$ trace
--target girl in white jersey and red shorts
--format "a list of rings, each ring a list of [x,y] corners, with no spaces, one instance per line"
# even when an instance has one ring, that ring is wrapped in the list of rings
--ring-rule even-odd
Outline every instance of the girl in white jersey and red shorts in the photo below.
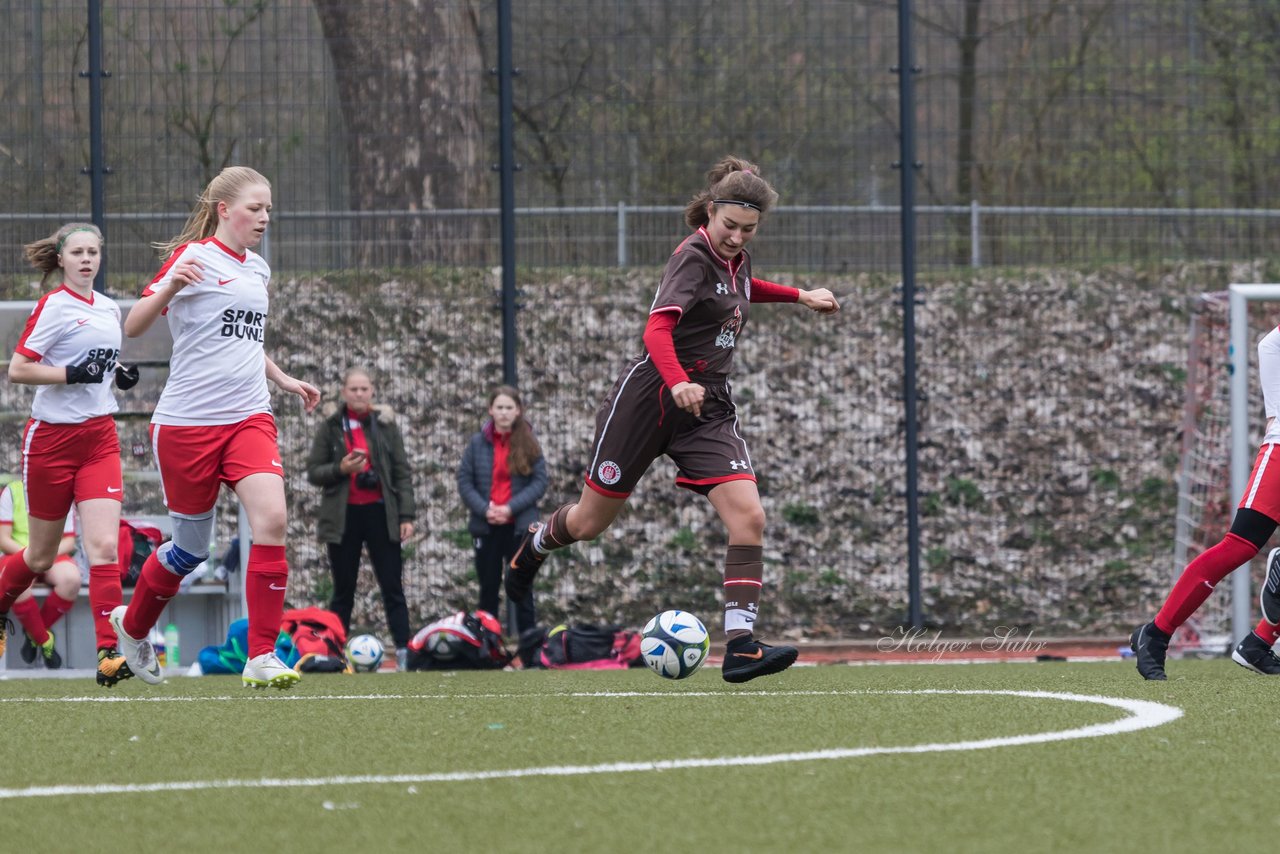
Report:
[[[752,163],[726,156],[709,171],[706,186],[686,205],[685,221],[693,230],[669,258],[643,334],[645,352],[625,367],[597,414],[592,461],[579,501],[559,507],[546,522],[532,525],[510,562],[505,582],[510,602],[525,598],[542,561],[550,552],[579,540],[593,540],[613,522],[641,477],[658,456],[668,455],[678,467],[677,484],[706,496],[727,528],[728,544],[724,565],[724,625],[727,638],[722,677],[734,684],[785,670],[798,658],[796,647],[767,645],[755,639],[753,629],[763,582],[763,533],[765,520],[752,461],[740,432],[728,378],[737,339],[745,328],[751,303],[792,301],[824,315],[839,311],[838,301],[828,289],[803,290],[752,278],[750,255],[744,249],[754,236],[760,219],[778,196]]]
[[[288,688],[300,678],[273,653],[283,611],[288,569],[285,556],[286,504],[282,466],[267,381],[302,398],[308,412],[321,400],[319,390],[286,374],[263,352],[271,269],[254,251],[268,226],[272,204],[270,184],[261,174],[247,167],[227,167],[206,187],[180,236],[160,247],[167,260],[127,317],[124,329],[129,338],[143,334],[161,314],[166,314],[173,341],[169,378],[151,419],[151,440],[173,529],[173,539],[156,550],[144,564],[128,607],[118,607],[111,616],[121,648],[135,675],[154,685],[162,678],[148,635],[169,600],[178,592],[180,580],[207,559],[216,502],[222,483],[233,489],[248,517],[252,538],[245,581],[248,612],[248,661],[241,677],[246,686]]]
[[[94,225],[74,223],[62,226],[53,235],[23,247],[29,262],[47,278],[61,270],[62,285],[40,299],[28,319],[7,371],[12,382],[37,386],[23,440],[23,484],[29,522],[27,547],[5,558],[0,571],[0,617],[7,616],[16,599],[56,560],[67,516],[74,503],[78,510],[90,571],[89,585],[98,649],[98,683],[109,687],[132,674],[119,652],[109,616],[122,599],[118,546],[123,485],[119,446],[113,415],[119,409],[110,382],[127,389],[137,383],[137,369],[117,365],[121,343],[119,306],[109,297],[92,289],[101,262],[102,234]],[[0,656],[5,648],[4,632],[0,630]]]

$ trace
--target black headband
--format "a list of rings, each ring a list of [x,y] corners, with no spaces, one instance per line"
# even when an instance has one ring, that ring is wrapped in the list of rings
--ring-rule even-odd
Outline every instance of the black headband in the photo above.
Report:
[[[728,199],[713,199],[712,204],[727,204],[755,210],[761,213],[762,209],[759,206],[753,203],[745,201]]]

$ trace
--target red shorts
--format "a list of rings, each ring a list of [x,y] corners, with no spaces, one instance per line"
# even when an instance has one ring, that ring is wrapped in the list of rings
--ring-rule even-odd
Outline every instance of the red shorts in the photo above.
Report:
[[[278,448],[276,424],[269,413],[259,413],[235,424],[199,426],[149,425],[152,447],[161,477],[163,498],[170,511],[182,514],[203,514],[214,507],[222,484],[233,487],[246,476],[258,473],[271,473],[283,477],[284,473]]]
[[[1239,504],[1239,508],[1248,508],[1263,514],[1274,521],[1280,522],[1280,444],[1263,444],[1259,450],[1243,496]]]
[[[56,424],[32,419],[26,425],[23,440],[23,482],[29,515],[47,521],[56,521],[65,517],[74,503],[92,499],[122,500],[122,474],[119,443],[114,418],[104,415],[76,424]]]

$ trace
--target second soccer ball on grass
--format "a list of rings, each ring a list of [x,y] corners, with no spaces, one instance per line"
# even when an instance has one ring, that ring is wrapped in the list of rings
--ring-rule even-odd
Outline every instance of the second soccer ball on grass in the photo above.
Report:
[[[380,667],[384,654],[384,647],[381,641],[373,635],[362,634],[352,638],[347,645],[347,656],[353,669],[359,672],[374,672]]]

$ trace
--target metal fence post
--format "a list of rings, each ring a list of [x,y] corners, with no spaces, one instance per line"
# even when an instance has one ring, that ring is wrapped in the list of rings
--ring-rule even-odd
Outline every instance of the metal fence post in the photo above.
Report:
[[[105,166],[102,87],[102,78],[109,75],[102,68],[102,33],[101,0],[88,0],[88,71],[81,72],[80,76],[88,79],[89,88],[90,138],[90,167],[81,171],[89,173],[91,184],[91,216],[94,224],[106,237],[104,179],[109,170]],[[94,283],[94,289],[104,293],[108,258],[104,255]]]
[[[975,199],[970,201],[970,231],[971,253],[971,267],[976,268],[981,267],[981,256],[980,209],[979,202]]]
[[[915,280],[916,244],[915,171],[922,166],[915,158],[914,76],[921,70],[913,64],[911,0],[898,0],[898,64],[899,108],[900,184],[901,190],[900,209],[903,286],[902,290],[904,369],[903,379],[906,473],[906,508],[908,560],[908,622],[913,629],[923,628],[920,567],[920,535],[918,489],[918,438],[916,368],[915,313],[916,284]]]
[[[512,0],[497,0],[498,29],[498,66],[496,70],[499,79],[500,173],[501,218],[503,365],[504,383],[513,386],[518,385],[517,362],[517,292],[515,280],[515,265],[516,261],[514,179],[516,169],[514,145],[512,78],[515,74],[512,58]]]
[[[627,250],[627,218],[626,201],[619,200],[617,207],[617,263],[620,268],[624,268],[628,265]]]

